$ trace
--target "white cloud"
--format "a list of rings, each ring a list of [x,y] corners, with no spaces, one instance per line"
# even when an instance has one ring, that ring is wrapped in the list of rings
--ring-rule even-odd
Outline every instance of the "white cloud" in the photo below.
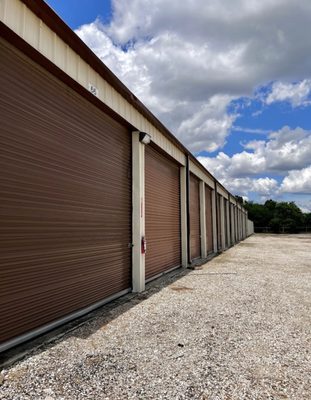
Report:
[[[268,196],[268,197],[273,195],[273,197],[275,196],[278,190],[278,181],[272,178],[266,177],[265,178],[261,178],[253,180],[253,184],[252,191],[264,196]]]
[[[113,16],[111,21],[107,26],[98,21],[81,27],[77,30],[78,34],[129,88],[193,151],[204,150],[217,150],[223,146],[235,120],[235,115],[230,115],[227,111],[227,107],[231,100],[244,96],[252,96],[254,88],[272,81],[289,82],[294,80],[310,82],[311,63],[309,53],[311,46],[311,35],[306,27],[311,27],[311,3],[307,0],[299,0],[298,4],[289,0],[238,0],[234,2],[230,0],[217,1],[211,0],[185,0],[181,2],[177,0],[112,0]],[[299,97],[296,93],[297,100],[291,100],[299,103]],[[215,102],[219,105],[219,110],[214,106]]]
[[[204,150],[211,152],[215,151],[220,147],[224,146],[227,135],[236,117],[235,115],[228,115],[226,112],[226,108],[231,99],[227,96],[212,96],[206,104],[202,105],[199,110],[194,110],[192,115],[189,118],[182,121],[177,131],[178,136],[186,146],[191,147],[194,152],[198,152]]]
[[[116,46],[106,33],[106,27],[97,20],[91,24],[82,26],[77,33],[93,50],[152,111],[179,137],[181,141],[193,151],[214,151],[221,147],[225,144],[225,140],[236,117],[227,113],[227,107],[233,97],[226,95],[212,95],[205,82],[204,69],[200,64],[203,56],[201,48],[193,48],[190,44],[186,52],[183,44],[177,36],[170,33],[164,34],[147,42],[137,42],[125,52],[120,47]],[[191,69],[197,70],[191,79]],[[189,52],[192,52],[193,59],[189,59]],[[180,69],[174,63],[184,66]],[[207,58],[212,57],[211,53]]]
[[[254,117],[256,117],[262,114],[263,110],[258,110],[252,113],[253,118]]]
[[[257,178],[257,179],[246,177],[248,178],[234,178],[232,179],[228,178],[223,180],[223,182],[228,189],[234,194],[238,194],[243,196],[243,197],[247,196],[251,192],[256,192],[260,197],[264,198],[275,197],[279,191],[278,184],[277,180],[268,177],[262,178]]]
[[[270,130],[262,129],[258,129],[248,128],[237,126],[232,126],[232,131],[237,131],[254,134],[266,135],[272,131]]]
[[[267,141],[260,141],[256,140],[247,142],[244,146],[248,151],[244,151],[237,153],[230,157],[221,151],[216,157],[198,157],[198,160],[220,180],[228,189],[237,194],[246,195],[250,192],[255,192],[262,196],[269,196],[274,197],[279,194],[287,192],[294,193],[311,193],[311,161],[310,157],[311,153],[311,132],[298,128],[293,130],[285,126],[281,130],[271,133]],[[267,177],[255,178],[257,174],[264,175],[262,174],[275,173],[286,175],[281,185],[274,179]]]
[[[277,132],[271,133],[269,137],[270,139],[266,145],[261,150],[265,156],[267,164],[267,170],[274,171],[276,172],[302,168],[310,164],[311,144],[311,131],[308,131],[298,128],[292,130],[286,126]]]
[[[311,79],[305,79],[300,82],[296,83],[287,83],[277,82],[273,83],[271,92],[269,94],[266,99],[266,103],[270,104],[274,102],[286,101],[291,103],[293,107],[296,107],[309,104],[308,98],[311,92]]]
[[[252,178],[248,176],[251,173],[255,174],[256,166],[252,161],[250,156],[248,161],[244,153],[237,154],[231,157],[221,152],[215,158],[205,157],[198,157],[198,159],[207,169],[213,173],[218,180],[234,194],[238,194],[246,197],[251,192],[255,192],[261,196],[275,196],[278,192],[278,184],[277,180],[268,177],[260,178]],[[256,169],[259,173],[261,169],[259,165]],[[238,158],[244,158],[243,162]]]
[[[297,193],[302,193],[311,194],[311,165],[301,170],[294,170],[289,172],[288,176],[285,177],[282,183],[280,188],[282,192]]]
[[[310,165],[311,145],[311,131],[307,131],[300,128],[292,130],[286,126],[278,131],[270,134],[267,141],[261,140],[256,140],[250,141],[244,144],[244,148],[249,151],[244,151],[234,154],[231,158],[222,152],[215,157],[199,157],[200,162],[216,176],[220,180],[229,177],[234,178],[265,173],[275,173],[284,174],[289,170],[300,169]]]

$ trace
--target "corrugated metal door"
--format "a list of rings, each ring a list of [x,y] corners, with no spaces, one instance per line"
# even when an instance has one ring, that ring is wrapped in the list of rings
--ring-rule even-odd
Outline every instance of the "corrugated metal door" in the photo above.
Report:
[[[221,250],[222,248],[222,227],[221,208],[221,195],[219,194],[217,194],[217,236],[218,250]]]
[[[200,229],[200,206],[199,183],[199,179],[194,176],[195,175],[190,174],[190,245],[191,259],[195,259],[201,257],[201,250]]]
[[[234,210],[235,224],[235,239],[236,243],[237,243],[239,239],[238,238],[238,228],[239,230],[238,221],[238,209],[236,205]]]
[[[1,193],[0,222],[0,275],[0,340],[4,341],[53,321],[131,287],[131,251],[128,245],[131,240],[131,138],[127,130],[56,79],[7,45],[0,43],[1,65],[1,93],[0,106],[2,114],[0,140],[0,187]]]
[[[181,235],[180,212],[180,170],[179,165],[161,154],[150,145],[145,147],[145,230],[147,245],[147,249],[145,263],[146,278],[147,280],[168,270],[181,265]]]
[[[241,239],[241,212],[239,208],[238,209],[238,236],[240,242]]]
[[[231,229],[230,242],[233,246],[235,241],[234,236],[235,229],[234,222],[234,208],[233,204],[230,203],[230,223]]]
[[[213,252],[213,231],[212,210],[212,195],[213,193],[212,189],[205,185],[205,194],[206,214],[206,225],[207,245],[207,252],[208,254],[212,252]]]
[[[229,244],[228,243],[228,200],[226,199],[224,199],[224,222],[225,230],[224,234],[225,238],[225,248],[228,248]]]
[[[241,230],[240,215],[240,211],[241,210],[237,209],[237,217],[238,233],[238,239],[240,242],[241,238]]]

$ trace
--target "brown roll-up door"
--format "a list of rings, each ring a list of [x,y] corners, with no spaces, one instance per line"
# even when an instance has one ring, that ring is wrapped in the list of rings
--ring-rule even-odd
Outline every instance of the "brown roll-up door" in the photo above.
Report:
[[[20,53],[16,52],[5,42],[0,42],[1,81],[0,182],[1,197],[0,212],[0,316],[0,341],[5,341],[54,321],[131,287],[131,251],[128,246],[131,241],[131,136],[127,130]]]
[[[233,245],[234,245],[234,208],[233,204],[229,203],[230,211],[230,244]]]
[[[222,228],[221,209],[221,195],[219,194],[217,194],[217,236],[218,250],[221,250],[222,248]]]
[[[190,174],[190,245],[191,259],[195,259],[201,257],[201,248],[200,227],[200,204],[199,183],[199,179],[194,176],[195,175]]]
[[[237,243],[239,239],[238,238],[238,228],[239,230],[238,225],[238,209],[236,205],[235,208],[234,212],[235,220],[235,239],[236,243]]]
[[[209,254],[213,252],[213,229],[212,208],[212,197],[213,193],[212,189],[205,185],[205,195],[206,215],[206,225],[207,245],[207,253]]]
[[[147,244],[145,263],[146,278],[147,280],[168,270],[181,265],[181,235],[180,212],[180,166],[160,153],[150,145],[145,147],[145,232]]]
[[[239,211],[238,206],[236,212],[237,228],[237,238],[239,242],[241,238],[240,237],[240,209]]]
[[[242,225],[241,216],[241,212],[239,209],[239,238],[241,241],[242,237]]]
[[[229,244],[228,246],[228,207],[227,209],[228,200],[226,199],[224,199],[224,226],[225,230],[224,234],[225,238],[225,248],[228,248]]]

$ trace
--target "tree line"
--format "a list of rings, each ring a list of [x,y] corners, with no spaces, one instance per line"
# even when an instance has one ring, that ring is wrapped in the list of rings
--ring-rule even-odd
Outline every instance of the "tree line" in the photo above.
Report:
[[[255,232],[291,233],[304,232],[311,232],[311,213],[303,213],[299,207],[293,202],[278,202],[271,199],[262,204],[256,203],[252,201],[244,201],[242,197],[236,196],[237,201],[243,204],[244,208],[248,211],[248,218],[254,222]]]

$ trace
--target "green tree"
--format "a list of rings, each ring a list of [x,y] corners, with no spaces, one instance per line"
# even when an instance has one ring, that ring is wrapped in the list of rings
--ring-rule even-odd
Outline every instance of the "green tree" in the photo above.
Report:
[[[311,213],[305,213],[304,216],[304,225],[308,226],[306,227],[311,227]]]
[[[303,226],[303,214],[299,207],[298,208],[294,202],[281,202],[276,205],[274,213],[274,218],[278,218],[280,221],[280,228],[281,232],[293,232],[291,233],[297,232],[299,227]]]
[[[255,227],[263,227],[267,226],[269,220],[268,219],[264,205],[256,203],[250,202],[246,202],[244,205],[248,212],[248,218],[254,222]]]
[[[311,213],[303,214],[299,207],[298,208],[294,202],[277,202],[271,199],[262,204],[251,202],[245,202],[244,206],[248,212],[249,219],[254,222],[255,229],[257,228],[270,227],[271,231],[276,233],[291,232],[296,232],[304,226],[311,226]]]

